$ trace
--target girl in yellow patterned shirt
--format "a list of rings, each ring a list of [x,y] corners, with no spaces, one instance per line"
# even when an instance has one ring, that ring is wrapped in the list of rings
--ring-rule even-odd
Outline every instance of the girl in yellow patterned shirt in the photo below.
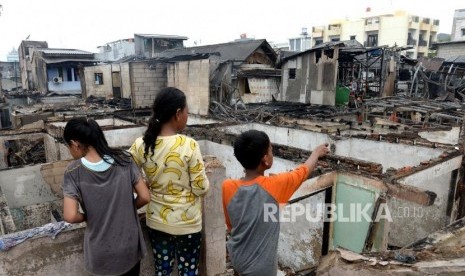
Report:
[[[205,173],[204,162],[197,143],[194,139],[177,133],[186,127],[188,116],[188,110],[185,94],[177,88],[169,87],[158,92],[152,108],[152,116],[144,136],[136,139],[130,150],[136,163],[143,169],[149,182],[151,194],[151,200],[147,207],[147,224],[154,254],[156,275],[170,275],[173,269],[174,260],[176,256],[178,267],[179,275],[198,275],[198,268],[200,253],[202,218],[200,197],[208,191],[209,183]]]

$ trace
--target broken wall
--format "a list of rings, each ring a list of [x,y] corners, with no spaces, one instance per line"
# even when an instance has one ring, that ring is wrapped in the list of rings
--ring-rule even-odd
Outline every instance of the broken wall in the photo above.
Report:
[[[147,62],[129,62],[129,73],[131,81],[131,90],[132,106],[135,108],[147,108],[151,107],[156,96],[159,91],[167,86],[167,79],[166,64],[162,63],[156,63],[151,65]]]
[[[112,64],[106,64],[104,65],[92,66],[88,67],[84,67],[84,70],[86,97],[92,96],[96,97],[113,98],[112,85]],[[103,78],[103,83],[101,84],[97,81],[95,75],[98,74],[102,74]]]
[[[392,143],[380,141],[373,141],[364,139],[348,138],[343,139],[335,142],[336,147],[335,154],[372,162],[382,164],[384,173],[389,168],[399,169],[406,166],[414,166],[419,165],[422,161],[426,161],[439,156],[443,153],[443,150],[418,146]]]
[[[329,58],[322,53],[322,57],[317,60],[316,55],[317,51],[311,52],[306,52],[293,58],[288,59],[282,66],[282,94],[280,98],[282,100],[294,102],[309,103],[321,105],[333,105],[335,104],[338,63],[337,56],[337,50],[333,50],[337,58]]]
[[[199,115],[208,115],[210,99],[210,77],[211,65],[209,59],[202,59],[200,60],[184,61],[168,64],[168,86],[176,87],[185,93],[187,98],[187,104],[189,108],[189,113]]]
[[[146,129],[146,126],[139,126],[129,122],[113,118],[111,119],[100,119],[96,120],[99,125],[102,129],[109,146],[119,148],[128,149],[138,137],[142,136]],[[47,127],[47,134],[44,134],[45,147],[47,162],[52,162],[60,160],[67,160],[72,159],[72,157],[67,146],[63,143],[62,136],[62,132],[67,122],[56,122],[54,123],[49,123]]]
[[[27,133],[29,134],[8,135],[4,136],[0,136],[0,169],[7,168],[7,163],[6,159],[7,151],[7,147],[8,141],[17,141],[21,145],[20,141],[23,140],[32,142],[35,141],[42,143],[44,143],[43,137],[45,136],[41,133]]]
[[[405,246],[425,236],[444,227],[455,219],[453,213],[457,211],[455,206],[454,197],[457,185],[457,174],[462,162],[462,155],[454,158],[405,177],[398,180],[399,183],[409,185],[436,193],[437,197],[432,206],[425,206],[395,198],[390,200],[388,206],[393,214],[393,221],[390,225],[389,244],[401,247]]]

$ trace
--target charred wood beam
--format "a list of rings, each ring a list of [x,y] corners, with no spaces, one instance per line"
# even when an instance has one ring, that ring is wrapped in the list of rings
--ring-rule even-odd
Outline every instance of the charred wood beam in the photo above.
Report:
[[[426,206],[431,206],[434,202],[437,196],[436,193],[430,191],[417,188],[412,186],[401,184],[393,184],[385,183],[388,189],[387,194],[395,198],[400,199],[411,202]]]

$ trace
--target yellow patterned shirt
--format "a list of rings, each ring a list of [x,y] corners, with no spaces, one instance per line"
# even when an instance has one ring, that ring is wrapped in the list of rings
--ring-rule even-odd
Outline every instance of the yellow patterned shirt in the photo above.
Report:
[[[174,235],[182,235],[194,233],[201,231],[202,225],[202,220],[200,196],[204,195],[209,190],[209,183],[205,173],[205,169],[203,159],[197,142],[193,139],[184,135],[177,134],[170,136],[158,136],[155,145],[155,154],[144,157],[145,149],[145,144],[142,137],[137,138],[133,145],[131,146],[130,151],[137,165],[143,169],[150,184],[151,197],[151,201],[147,206],[147,226],[154,229]]]

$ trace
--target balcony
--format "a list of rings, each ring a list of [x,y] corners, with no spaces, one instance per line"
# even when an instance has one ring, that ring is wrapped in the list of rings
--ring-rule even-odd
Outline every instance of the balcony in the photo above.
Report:
[[[327,35],[330,36],[337,36],[341,35],[341,29],[340,25],[330,25],[328,26]]]
[[[323,37],[324,31],[325,28],[323,27],[312,27],[312,37],[316,38]]]
[[[374,24],[369,24],[365,25],[365,30],[366,32],[375,31],[379,31],[379,23],[372,23]]]
[[[332,28],[328,30],[328,36],[341,35],[341,27],[332,27]]]
[[[312,32],[312,37],[317,38],[322,38],[323,36],[323,32],[321,31],[319,32]]]
[[[408,46],[417,46],[417,40],[410,38],[408,38],[407,43]]]
[[[425,40],[420,40],[418,44],[418,46],[422,47],[423,46],[428,46],[428,42]]]

